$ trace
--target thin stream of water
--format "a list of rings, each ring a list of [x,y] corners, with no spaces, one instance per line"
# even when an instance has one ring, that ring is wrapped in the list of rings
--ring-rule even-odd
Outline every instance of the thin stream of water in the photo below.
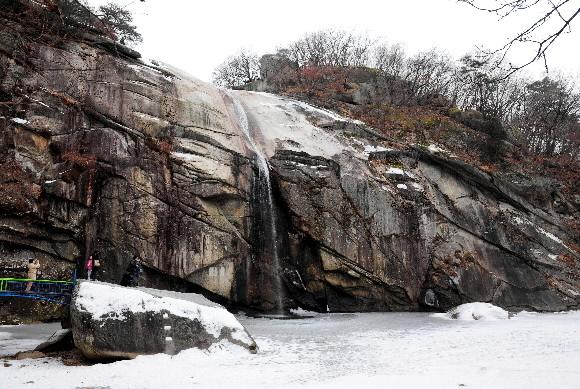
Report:
[[[282,288],[280,274],[280,265],[278,241],[277,220],[276,213],[274,208],[269,166],[265,155],[252,137],[248,120],[245,110],[239,100],[230,93],[226,92],[233,102],[233,106],[238,123],[248,142],[256,156],[259,173],[259,183],[260,187],[259,194],[259,202],[267,206],[260,209],[262,216],[262,220],[269,220],[271,253],[272,257],[272,265],[273,269],[272,274],[275,289],[276,307],[276,313],[283,313],[283,301]]]

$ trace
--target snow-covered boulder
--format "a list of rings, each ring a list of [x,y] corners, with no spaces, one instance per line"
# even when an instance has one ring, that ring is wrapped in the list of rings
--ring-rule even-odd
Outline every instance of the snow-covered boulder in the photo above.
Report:
[[[221,342],[228,342],[242,347],[253,353],[257,350],[256,344],[249,334],[233,315],[220,305],[214,304],[200,296],[195,302],[169,297],[159,297],[145,291],[97,282],[81,282],[75,289],[71,306],[71,320],[74,342],[86,357],[91,359],[130,358],[145,354],[167,353],[173,354],[189,348],[207,349],[214,344]]]
[[[434,314],[434,316],[450,319],[465,320],[498,320],[509,319],[509,312],[497,306],[487,303],[476,302],[474,303],[468,303],[460,305],[444,313],[438,314]]]

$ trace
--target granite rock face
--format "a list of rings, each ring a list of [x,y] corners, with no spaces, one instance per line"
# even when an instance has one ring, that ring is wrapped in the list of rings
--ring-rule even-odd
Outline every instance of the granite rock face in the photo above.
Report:
[[[456,158],[436,145],[422,146],[411,145],[399,150],[383,148],[380,135],[359,122],[349,121],[334,114],[290,99],[264,94],[237,92],[270,159],[274,189],[281,215],[279,228],[284,254],[282,271],[289,297],[310,309],[335,311],[445,309],[464,303],[476,301],[489,302],[509,309],[560,310],[578,306],[580,286],[577,237],[568,235],[562,221],[571,214],[557,212],[557,200],[539,205],[537,199],[550,198],[551,187],[535,185],[520,178],[516,185],[509,177],[484,172]],[[529,190],[521,191],[521,185],[530,185]],[[300,115],[307,118],[309,125],[303,122]]]
[[[5,29],[0,39],[1,91],[17,103],[0,118],[0,187],[0,248],[3,262],[24,266],[28,257],[39,257],[44,278],[68,279],[72,269],[93,252],[101,259],[100,279],[118,283],[133,255],[139,254],[147,266],[159,272],[197,283],[210,292],[236,301],[240,288],[235,272],[243,258],[251,255],[250,200],[250,188],[255,163],[233,120],[221,91],[173,70],[108,51],[89,39],[66,39],[59,45],[41,41],[27,47],[26,54],[16,44],[19,32],[25,33],[26,27],[18,22],[6,20],[11,29]],[[18,58],[24,54],[31,65],[22,63]]]
[[[320,303],[327,304],[331,310],[400,310],[428,308],[445,309],[467,302],[482,301],[512,309],[559,310],[577,306],[579,297],[578,254],[573,248],[573,241],[550,215],[532,206],[516,194],[498,177],[490,176],[440,154],[417,148],[404,151],[394,150],[370,153],[368,164],[342,156],[335,161],[325,160],[294,152],[278,152],[272,161],[279,185],[278,189],[287,209],[298,255],[288,257],[288,262],[302,270],[298,283],[295,276],[290,284],[306,303],[322,308]],[[303,247],[312,256],[307,264],[301,263],[306,255],[300,251]]]
[[[92,252],[101,259],[100,280],[118,283],[134,254],[140,255],[149,274],[146,285],[168,285],[175,280],[194,285],[224,301],[263,310],[273,309],[282,294],[285,306],[300,305],[308,309],[339,311],[445,309],[465,302],[482,301],[512,309],[555,310],[575,308],[580,304],[580,267],[577,236],[570,235],[562,221],[579,210],[555,196],[549,185],[482,172],[435,146],[408,145],[397,150],[384,148],[382,136],[360,122],[351,121],[299,101],[262,93],[223,91],[158,62],[147,61],[101,44],[95,37],[85,36],[56,42],[39,40],[23,47],[15,43],[27,30],[22,21],[2,20],[11,27],[0,34],[0,93],[15,104],[3,107],[0,122],[0,247],[2,265],[21,267],[31,255],[40,259],[44,278],[66,278]],[[260,218],[264,205],[256,194],[259,171],[257,152],[268,158],[275,222]],[[271,236],[275,225],[274,247],[280,258],[278,265],[266,253],[264,237]]]

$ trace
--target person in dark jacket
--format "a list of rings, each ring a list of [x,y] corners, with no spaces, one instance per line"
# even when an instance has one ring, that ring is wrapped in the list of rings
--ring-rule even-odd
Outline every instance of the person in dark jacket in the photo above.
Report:
[[[134,287],[138,286],[139,280],[142,270],[141,260],[139,256],[135,255],[132,260],[123,276],[121,281],[121,285],[124,286]]]
[[[140,277],[143,270],[140,258],[137,257],[134,263],[133,271],[132,276],[133,284],[130,286],[138,286]]]
[[[97,278],[100,272],[101,264],[101,263],[96,253],[92,255],[93,262],[93,266],[91,274],[91,280],[97,280]]]
[[[120,285],[125,287],[130,286],[131,281],[131,277],[129,272],[129,268],[128,268],[123,275],[121,279]]]

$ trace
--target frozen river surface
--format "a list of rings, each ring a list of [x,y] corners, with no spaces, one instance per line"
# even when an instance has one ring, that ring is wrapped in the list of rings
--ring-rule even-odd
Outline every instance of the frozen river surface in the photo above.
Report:
[[[84,367],[63,366],[59,360],[48,359],[16,361],[0,364],[0,386],[11,389],[22,388],[216,388],[513,388],[578,388],[580,381],[580,312],[556,314],[520,314],[509,320],[483,321],[463,321],[449,320],[420,313],[331,314],[296,320],[279,320],[239,317],[243,323],[254,336],[260,348],[258,355],[250,355],[236,348],[216,349],[209,353],[189,349],[175,356],[159,355],[140,357],[134,360]],[[38,327],[0,327],[0,343],[15,351],[20,343],[27,349],[54,328],[43,325]]]

